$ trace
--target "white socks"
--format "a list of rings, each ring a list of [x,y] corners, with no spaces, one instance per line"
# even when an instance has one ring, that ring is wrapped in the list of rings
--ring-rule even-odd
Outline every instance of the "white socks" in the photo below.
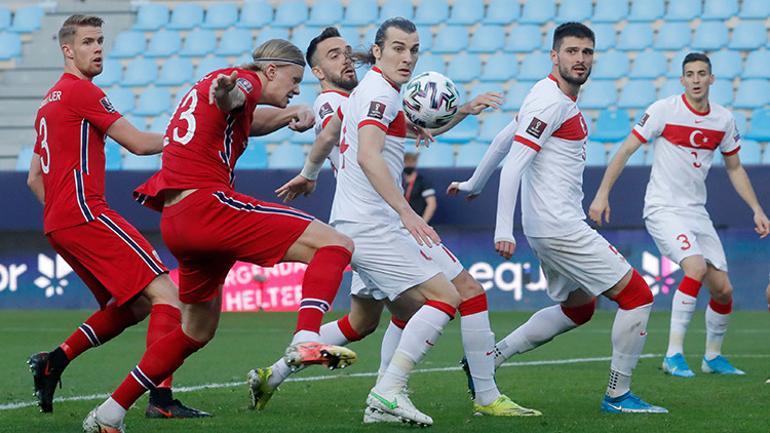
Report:
[[[377,384],[380,381],[392,359],[395,351],[399,344],[404,329],[396,325],[391,319],[385,333],[381,345],[381,361],[378,373]]]
[[[670,357],[678,353],[684,353],[683,345],[686,332],[696,307],[696,298],[677,290],[674,295],[672,301],[672,309],[670,325],[669,342],[666,356]]]
[[[706,328],[707,332],[705,358],[707,360],[711,360],[717,356],[721,355],[721,348],[724,336],[727,330],[730,314],[721,314],[713,310],[710,303],[706,310],[705,317]]]
[[[505,360],[516,354],[524,353],[546,343],[555,337],[578,326],[570,318],[565,315],[560,305],[555,305],[540,310],[533,314],[527,322],[520,326],[502,340],[495,345],[495,368],[499,367]]]
[[[628,391],[630,386],[630,376],[638,361],[643,349],[647,334],[647,325],[652,305],[649,304],[629,310],[618,308],[612,330],[612,344],[613,348],[611,365],[610,382],[607,389],[607,394],[611,397],[617,397]]]
[[[336,321],[329,322],[322,325],[320,329],[320,342],[327,344],[335,345],[340,346],[344,346],[350,343],[350,342],[343,333],[340,328],[339,324],[339,320],[334,320]]]
[[[127,410],[124,408],[111,397],[110,397],[100,405],[97,409],[98,420],[112,426],[117,426],[121,425],[126,414]]]
[[[484,310],[473,314],[464,315],[460,317],[462,339],[465,355],[470,369],[475,391],[475,402],[480,405],[485,406],[495,401],[501,395],[494,380],[495,361],[494,336],[490,326],[488,311]]]
[[[318,333],[306,330],[298,330],[294,335],[292,340],[291,345],[308,342],[316,342],[320,341],[320,337]]]

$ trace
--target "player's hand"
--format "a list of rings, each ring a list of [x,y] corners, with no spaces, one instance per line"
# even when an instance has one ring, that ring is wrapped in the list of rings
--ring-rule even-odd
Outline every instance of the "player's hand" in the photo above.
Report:
[[[296,114],[294,118],[288,123],[288,128],[294,131],[303,132],[313,127],[315,122],[314,114],[311,107],[304,105],[299,106]]]
[[[512,257],[516,249],[516,245],[515,241],[511,242],[512,241],[499,241],[495,243],[495,249],[498,254],[507,260]]]
[[[760,210],[754,214],[755,230],[760,236],[760,239],[767,237],[770,233],[770,221],[767,217],[762,210]]]
[[[501,94],[496,92],[487,92],[477,96],[467,103],[462,105],[459,111],[464,114],[473,115],[477,115],[487,108],[499,109],[503,102],[503,98]]]
[[[597,195],[592,202],[589,208],[589,218],[593,221],[599,226],[602,226],[603,222],[610,223],[610,217],[611,209],[607,198],[599,195]]]
[[[413,210],[409,209],[407,211],[402,213],[401,218],[402,223],[406,229],[410,232],[420,246],[425,245],[429,247],[440,244],[441,240],[440,238],[433,228],[429,225],[418,215]]]
[[[430,131],[411,122],[407,122],[407,129],[408,135],[414,136],[416,140],[416,146],[418,149],[421,145],[427,148],[431,146],[429,145],[436,140],[435,139]]]
[[[450,196],[455,196],[462,192],[466,192],[468,193],[465,198],[468,202],[478,197],[478,193],[472,192],[467,186],[467,182],[452,181],[446,190],[446,194]]]
[[[212,83],[209,89],[209,104],[214,104],[215,102],[216,95],[221,95],[225,94],[229,92],[235,87],[237,78],[237,72],[233,71],[230,76],[223,74],[219,74],[216,78]]]
[[[316,181],[310,180],[300,175],[298,175],[274,191],[283,202],[288,202],[293,200],[300,195],[307,196],[315,190],[316,186]]]

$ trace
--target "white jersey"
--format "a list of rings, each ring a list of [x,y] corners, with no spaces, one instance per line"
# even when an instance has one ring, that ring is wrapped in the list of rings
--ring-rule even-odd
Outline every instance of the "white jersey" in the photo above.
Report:
[[[329,223],[346,222],[400,224],[399,216],[376,191],[357,162],[359,148],[358,131],[362,126],[371,125],[381,128],[386,134],[382,155],[396,187],[403,192],[401,177],[403,170],[404,145],[406,134],[406,123],[398,87],[385,79],[378,68],[374,67],[369,71],[352,92],[343,108],[343,115],[340,150],[339,170],[337,176],[337,184]]]
[[[314,130],[317,137],[338,111],[341,113],[341,106],[348,98],[349,94],[344,92],[333,90],[326,90],[321,92],[314,102],[313,109],[315,119]],[[338,169],[339,153],[339,144],[333,148],[328,157],[335,177]]]
[[[517,117],[517,124],[514,141],[531,148],[538,152],[522,176],[522,224],[525,235],[529,237],[555,237],[567,235],[582,229],[584,224],[582,180],[585,163],[585,153],[588,130],[585,120],[577,105],[576,101],[559,89],[555,77],[551,75],[535,84],[525,99]]]
[[[705,181],[712,163],[714,151],[718,148],[725,155],[732,155],[740,150],[740,136],[732,113],[719,104],[710,103],[710,110],[706,112],[698,112],[690,106],[683,94],[659,100],[650,106],[632,132],[643,142],[653,141],[654,159],[645,198],[644,217],[656,210],[664,208],[676,208],[699,213],[706,213],[705,206],[707,195]]]

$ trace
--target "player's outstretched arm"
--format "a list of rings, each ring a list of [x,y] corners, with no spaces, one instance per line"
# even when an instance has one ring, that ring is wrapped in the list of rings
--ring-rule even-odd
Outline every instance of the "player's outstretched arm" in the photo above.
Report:
[[[212,82],[209,89],[209,104],[215,104],[222,111],[227,113],[243,105],[246,100],[246,95],[237,86],[237,72],[233,71],[231,75],[219,74]]]
[[[44,188],[42,176],[42,170],[40,158],[41,156],[34,152],[30,165],[27,181],[27,185],[41,204],[45,204],[44,199]]]
[[[510,259],[515,251],[516,243],[513,234],[513,221],[516,202],[522,174],[536,156],[537,151],[527,146],[517,145],[511,149],[510,155],[506,160],[500,175],[500,182],[498,194],[497,209],[494,241],[496,252],[506,259]]]
[[[315,122],[314,115],[310,106],[303,104],[299,104],[284,108],[266,107],[257,107],[254,111],[249,136],[261,136],[269,134],[277,130],[287,126],[291,129],[298,132],[303,132],[313,127]]]
[[[107,131],[107,135],[112,138],[119,144],[132,153],[138,155],[150,155],[162,152],[163,146],[163,135],[161,134],[137,130],[126,118],[120,118],[111,125]]]
[[[725,167],[731,182],[736,191],[739,195],[754,212],[755,231],[760,235],[760,238],[764,238],[770,234],[770,222],[757,198],[749,178],[740,161],[738,152],[724,157]]]
[[[601,227],[603,221],[609,223],[611,210],[609,203],[609,195],[614,184],[622,172],[629,158],[638,150],[643,142],[633,133],[628,136],[612,159],[603,176],[601,183],[593,200],[589,208],[589,218]]]
[[[487,108],[499,109],[503,101],[503,97],[500,93],[492,92],[488,92],[477,96],[470,101],[460,106],[457,113],[449,123],[439,128],[430,129],[430,131],[433,136],[437,136],[448,131],[457,125],[469,115],[477,115]]]

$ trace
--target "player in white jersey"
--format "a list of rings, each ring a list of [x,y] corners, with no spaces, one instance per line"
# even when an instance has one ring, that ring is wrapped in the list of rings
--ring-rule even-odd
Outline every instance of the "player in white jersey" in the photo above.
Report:
[[[685,89],[685,93],[657,101],[648,108],[612,160],[589,210],[591,218],[599,224],[610,216],[609,193],[629,157],[644,143],[653,141],[654,159],[645,197],[644,218],[646,227],[662,254],[679,264],[685,275],[673,297],[669,344],[663,363],[663,371],[677,377],[694,377],[683,355],[685,333],[694,312],[698,291],[704,282],[709,288],[711,299],[706,310],[706,351],[701,366],[703,372],[740,375],[745,374],[730,364],[721,354],[721,347],[732,308],[732,286],[728,278],[727,263],[722,245],[706,208],[706,178],[716,151],[721,152],[728,175],[735,189],[752,210],[757,233],[763,238],[770,233],[770,223],[758,201],[738,155],[741,140],[733,115],[724,106],[709,102],[709,87],[714,81],[709,58],[701,53],[689,53],[683,61],[681,82]]]
[[[452,182],[448,191],[451,195],[464,190],[471,197],[478,194],[505,150],[511,147],[501,173],[495,236],[495,250],[508,260],[514,252],[516,245],[513,235],[513,215],[520,182],[522,186],[522,208],[523,230],[531,247],[539,259],[548,283],[548,296],[561,304],[538,311],[524,324],[496,344],[496,366],[512,355],[529,351],[586,322],[592,317],[597,296],[602,295],[616,302],[619,306],[612,332],[613,350],[609,385],[600,406],[603,411],[614,413],[666,413],[666,409],[646,403],[630,391],[630,379],[643,348],[653,296],[645,281],[606,240],[586,224],[582,206],[582,175],[585,164],[585,146],[588,133],[586,123],[576,103],[578,91],[590,74],[594,50],[594,33],[587,27],[578,23],[565,23],[556,28],[551,56],[554,66],[549,76],[535,84],[525,99],[516,119],[499,134],[480,167],[468,182]]]

